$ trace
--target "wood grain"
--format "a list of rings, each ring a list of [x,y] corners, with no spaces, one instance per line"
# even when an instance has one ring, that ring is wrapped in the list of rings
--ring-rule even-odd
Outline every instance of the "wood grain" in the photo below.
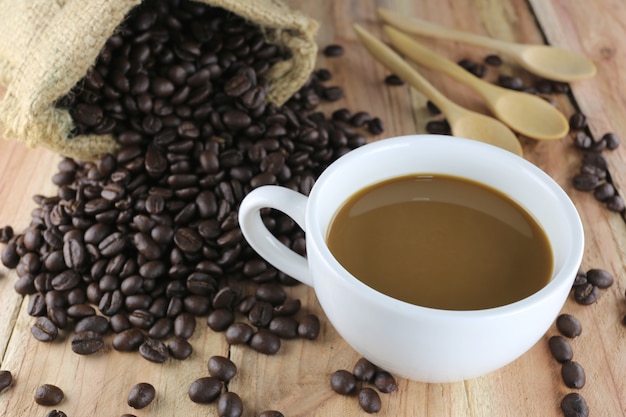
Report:
[[[206,362],[211,355],[228,355],[239,366],[239,374],[229,383],[229,389],[241,395],[245,405],[245,417],[255,416],[265,409],[279,409],[288,416],[341,416],[364,415],[355,398],[338,396],[329,388],[329,375],[337,369],[351,369],[359,356],[343,342],[323,314],[311,289],[303,286],[288,289],[293,297],[302,299],[304,313],[313,312],[322,318],[322,333],[317,341],[286,340],[276,356],[265,356],[241,347],[229,347],[221,337],[207,328],[204,319],[198,319],[198,329],[191,341],[196,350],[190,359],[159,365],[147,362],[136,354],[119,353],[108,347],[100,354],[84,358],[71,352],[67,336],[52,344],[37,343],[30,335],[31,318],[26,314],[26,302],[12,290],[16,274],[0,267],[0,368],[13,371],[15,386],[0,394],[0,415],[41,417],[54,407],[36,406],[32,395],[39,384],[52,383],[62,387],[67,397],[58,407],[71,416],[119,416],[127,412],[140,416],[217,416],[215,405],[194,405],[186,395],[189,384],[195,379],[207,375]],[[358,22],[382,38],[374,7],[383,6],[456,28],[508,40],[533,43],[547,42],[588,54],[599,66],[596,78],[572,84],[572,95],[552,96],[567,117],[579,108],[588,116],[590,132],[596,138],[609,131],[626,138],[626,126],[622,68],[626,65],[626,54],[619,45],[626,32],[621,22],[626,18],[626,3],[608,0],[591,3],[580,0],[443,0],[317,1],[292,0],[288,3],[320,21],[319,46],[337,42],[345,47],[345,55],[336,59],[319,56],[318,67],[330,69],[334,76],[328,84],[341,85],[346,89],[346,98],[323,108],[328,112],[341,107],[367,111],[382,118],[386,128],[381,138],[422,132],[433,117],[426,109],[425,97],[407,87],[387,87],[382,82],[387,72],[366,53],[351,30],[351,22]],[[558,141],[542,142],[522,138],[525,157],[549,173],[573,199],[584,223],[586,243],[582,268],[606,268],[616,275],[616,284],[602,292],[597,304],[584,307],[569,299],[562,311],[573,314],[583,323],[583,334],[571,341],[575,358],[587,371],[587,385],[579,391],[587,400],[593,416],[614,417],[626,414],[626,328],[619,323],[626,312],[623,256],[626,252],[626,227],[620,215],[608,211],[589,194],[575,191],[570,180],[579,168],[581,155],[572,145],[570,136]],[[527,354],[499,371],[468,381],[450,384],[426,384],[400,379],[398,392],[382,396],[381,416],[447,416],[451,417],[562,416],[558,403],[570,391],[560,380],[560,367],[550,356],[546,340],[557,332],[554,326]],[[18,231],[29,225],[33,194],[54,195],[55,188],[50,181],[60,157],[44,149],[27,149],[18,143],[0,140],[0,225],[10,224]],[[486,112],[486,108],[471,91],[447,77],[419,68],[434,84],[453,100],[476,111]],[[455,61],[465,57],[480,60],[491,51],[456,43],[423,38],[426,45]],[[157,388],[157,400],[144,410],[133,410],[125,404],[130,387],[138,382],[150,382]],[[623,168],[626,155],[624,146],[607,153],[612,178],[621,191],[626,183],[626,172]],[[529,83],[536,79],[507,62],[504,67],[488,72],[491,81],[497,72],[520,75]]]

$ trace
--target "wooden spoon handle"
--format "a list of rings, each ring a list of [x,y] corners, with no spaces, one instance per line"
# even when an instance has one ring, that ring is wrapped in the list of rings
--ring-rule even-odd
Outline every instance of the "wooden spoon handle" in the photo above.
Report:
[[[390,48],[359,25],[353,23],[353,27],[359,38],[368,51],[381,63],[398,76],[410,85],[420,91],[434,103],[451,122],[453,118],[458,118],[465,110],[447,98],[414,69],[396,53]]]
[[[467,85],[488,101],[498,94],[498,88],[472,75],[454,62],[431,51],[409,36],[390,26],[385,25],[384,29],[394,48],[406,55],[407,58],[425,67],[442,72],[454,78],[458,81]]]
[[[377,11],[378,15],[387,23],[405,32],[467,43],[474,45],[483,47],[504,53],[515,54],[517,48],[523,46],[487,37],[437,25],[427,21],[413,17],[405,16],[387,9],[378,7]]]

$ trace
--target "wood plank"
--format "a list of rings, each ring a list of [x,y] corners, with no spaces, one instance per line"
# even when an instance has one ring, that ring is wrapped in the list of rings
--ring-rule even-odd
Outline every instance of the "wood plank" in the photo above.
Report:
[[[217,415],[214,405],[203,406],[191,403],[185,394],[192,380],[207,375],[206,362],[214,354],[230,356],[240,369],[228,388],[243,398],[247,417],[255,416],[265,409],[278,409],[290,416],[363,415],[354,397],[341,397],[330,390],[329,375],[337,369],[351,369],[359,357],[339,336],[324,315],[311,289],[301,286],[288,289],[291,295],[302,300],[303,314],[310,311],[322,317],[322,331],[317,341],[286,340],[276,356],[264,356],[243,347],[230,347],[200,319],[191,343],[197,348],[189,360],[158,365],[147,362],[136,354],[123,354],[108,348],[101,354],[83,358],[70,351],[68,337],[49,345],[37,342],[30,335],[31,318],[26,314],[26,304],[12,289],[16,274],[0,267],[0,346],[1,368],[12,370],[16,379],[14,387],[0,394],[0,414],[39,417],[52,408],[34,405],[32,394],[41,383],[55,383],[66,391],[66,399],[58,407],[71,416],[88,415],[186,416]],[[626,122],[620,115],[625,109],[620,90],[614,86],[624,84],[620,70],[626,60],[615,41],[623,31],[619,18],[626,15],[625,4],[604,0],[593,7],[579,0],[522,1],[444,0],[366,2],[290,0],[290,4],[321,21],[318,44],[340,43],[347,51],[341,58],[319,57],[318,67],[330,68],[335,78],[328,83],[344,86],[347,98],[324,108],[326,112],[342,107],[369,112],[382,118],[387,129],[380,138],[422,132],[431,116],[425,108],[426,98],[407,87],[387,87],[381,81],[389,73],[369,56],[357,41],[350,25],[355,20],[382,37],[375,11],[376,3],[446,25],[507,40],[540,43],[544,32],[551,43],[585,52],[598,63],[598,77],[572,84],[574,105],[567,96],[553,97],[567,116],[578,106],[589,116],[591,131],[596,138],[608,130],[626,136]],[[591,195],[572,189],[571,178],[580,165],[580,155],[568,137],[558,141],[539,142],[523,138],[525,157],[549,173],[569,193],[582,217],[587,237],[583,268],[607,268],[619,279],[613,287],[603,291],[598,303],[584,308],[570,299],[562,311],[576,315],[583,324],[583,334],[572,342],[575,357],[587,370],[587,384],[581,391],[595,416],[626,415],[626,329],[619,323],[626,310],[623,256],[626,252],[626,228],[621,217],[604,209]],[[499,371],[473,380],[449,384],[426,384],[400,379],[398,392],[382,396],[381,416],[415,416],[420,415],[490,417],[518,415],[560,417],[559,401],[568,390],[560,380],[560,367],[550,356],[546,340],[557,332],[554,327],[527,354]],[[44,149],[29,150],[17,143],[0,141],[0,226],[11,223],[18,231],[29,224],[33,194],[55,194],[55,188],[50,181],[59,157]],[[419,69],[448,96],[474,110],[487,112],[474,93],[443,75]],[[464,58],[481,60],[489,51],[456,43],[423,38],[423,43],[453,60]],[[125,404],[131,385],[144,381],[156,386],[158,400],[145,410],[133,410]],[[608,154],[613,178],[619,186],[625,181],[623,146]],[[535,79],[509,63],[499,71],[519,75],[529,82]]]

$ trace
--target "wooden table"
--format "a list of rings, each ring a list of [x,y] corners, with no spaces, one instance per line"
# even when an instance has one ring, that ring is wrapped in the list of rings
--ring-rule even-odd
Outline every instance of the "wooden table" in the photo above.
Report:
[[[27,315],[25,299],[13,292],[15,273],[0,268],[0,368],[12,371],[15,385],[0,394],[0,415],[38,417],[57,407],[71,416],[118,416],[128,412],[141,416],[217,416],[215,405],[196,405],[186,397],[190,382],[207,374],[206,361],[212,355],[229,355],[240,368],[229,389],[243,397],[246,417],[256,416],[265,409],[278,409],[288,416],[341,416],[364,415],[356,400],[335,394],[329,386],[329,374],[340,368],[351,369],[359,357],[337,334],[324,317],[311,290],[303,285],[289,290],[303,301],[304,308],[322,317],[322,331],[317,341],[287,341],[276,356],[263,356],[243,347],[230,347],[199,320],[199,328],[191,340],[196,349],[187,361],[169,361],[161,366],[144,360],[137,354],[120,353],[107,346],[102,354],[82,357],[71,352],[68,337],[51,344],[38,343],[29,335],[32,318]],[[626,105],[623,99],[626,57],[621,41],[625,35],[626,3],[617,1],[549,0],[457,0],[321,1],[291,0],[291,4],[320,21],[319,44],[339,43],[347,49],[342,58],[325,58],[320,54],[318,66],[329,68],[334,75],[333,82],[346,88],[346,98],[326,108],[348,107],[353,110],[365,110],[382,118],[386,127],[383,137],[422,132],[430,118],[424,97],[408,87],[388,87],[381,82],[388,72],[371,58],[355,38],[350,22],[357,22],[381,36],[381,25],[375,15],[375,3],[452,27],[511,41],[552,44],[585,53],[597,64],[598,74],[592,79],[571,83],[571,94],[552,96],[567,117],[579,108],[588,118],[590,132],[596,139],[611,131],[626,139]],[[592,306],[582,306],[569,299],[562,311],[575,315],[583,324],[583,334],[571,341],[575,360],[584,365],[588,383],[579,391],[587,400],[592,416],[614,417],[626,414],[626,328],[620,322],[626,311],[623,255],[626,248],[626,228],[623,217],[604,208],[591,194],[574,190],[570,181],[580,166],[581,155],[568,136],[556,141],[542,142],[522,138],[525,158],[547,171],[570,195],[581,215],[587,237],[582,269],[603,268],[615,274],[616,282]],[[550,355],[546,340],[557,332],[554,326],[527,354],[499,371],[468,381],[449,384],[426,384],[400,379],[397,392],[382,396],[381,416],[468,416],[477,417],[530,416],[561,416],[560,401],[569,391],[560,378],[560,366]],[[11,224],[18,232],[29,224],[34,194],[54,195],[55,188],[50,181],[60,157],[44,149],[27,149],[15,142],[0,141],[0,225]],[[423,71],[436,86],[457,102],[478,111],[487,112],[474,94],[445,76]],[[451,42],[425,39],[427,45],[454,60],[469,58],[479,61],[491,51]],[[125,402],[131,386],[143,381],[152,383],[157,389],[157,400],[144,410],[133,411]],[[606,153],[612,180],[620,192],[626,185],[626,145]],[[56,407],[36,406],[32,393],[43,383],[57,384],[65,391],[66,399]],[[509,64],[490,72],[489,78],[498,72],[519,75],[528,81],[533,77]]]

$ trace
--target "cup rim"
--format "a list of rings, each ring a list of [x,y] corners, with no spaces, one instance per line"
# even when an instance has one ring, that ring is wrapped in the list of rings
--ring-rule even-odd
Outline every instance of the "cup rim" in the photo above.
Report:
[[[584,246],[584,232],[580,217],[572,201],[563,189],[548,174],[524,158],[492,145],[474,140],[447,135],[427,134],[414,134],[381,139],[364,145],[345,154],[327,168],[319,177],[310,193],[307,211],[307,222],[306,233],[312,235],[323,261],[333,270],[337,271],[345,283],[356,289],[371,302],[384,303],[396,311],[411,314],[418,312],[436,314],[441,317],[462,318],[470,320],[518,313],[546,301],[556,294],[566,293],[570,289],[583,256]],[[325,231],[310,219],[319,215],[314,206],[317,195],[323,192],[324,184],[331,180],[337,172],[343,169],[343,164],[336,164],[341,160],[348,161],[359,158],[361,154],[376,152],[381,148],[387,148],[391,146],[406,146],[409,142],[416,146],[416,142],[428,146],[447,147],[451,146],[462,147],[468,151],[487,153],[494,157],[506,159],[513,166],[521,167],[530,172],[554,194],[560,203],[572,234],[562,267],[553,271],[550,281],[538,291],[517,301],[500,306],[482,309],[468,310],[448,310],[422,306],[396,299],[365,284],[344,268],[332,254],[326,243]],[[508,195],[504,190],[499,190]]]

